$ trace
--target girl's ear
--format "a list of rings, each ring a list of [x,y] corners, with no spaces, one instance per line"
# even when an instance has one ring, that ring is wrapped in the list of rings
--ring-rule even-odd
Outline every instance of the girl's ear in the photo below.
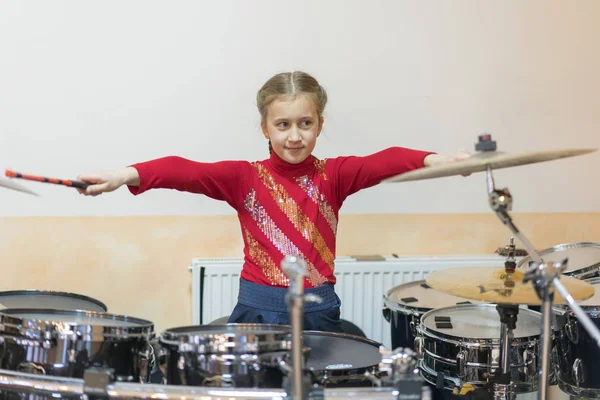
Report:
[[[270,140],[270,136],[268,131],[267,128],[265,121],[261,122],[261,129],[265,138]]]
[[[319,125],[317,134],[317,138],[319,136],[323,127],[324,122],[324,118],[322,115],[319,119]]]

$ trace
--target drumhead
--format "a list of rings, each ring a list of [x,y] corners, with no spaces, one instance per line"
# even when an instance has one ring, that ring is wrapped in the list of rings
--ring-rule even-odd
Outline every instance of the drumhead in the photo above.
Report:
[[[38,325],[35,323],[41,321],[48,324],[61,323],[76,325],[122,328],[152,327],[152,322],[136,318],[112,314],[80,311],[58,310],[30,309],[6,309],[0,311],[0,315],[4,315],[21,320],[21,325]]]
[[[578,242],[574,243],[562,244],[545,249],[539,252],[539,254],[545,262],[558,261],[568,258],[567,269],[562,273],[576,277],[587,270],[595,269],[600,267],[600,243],[592,242]],[[526,256],[519,262],[518,267],[527,267],[531,260],[530,256]]]
[[[416,312],[423,313],[428,311],[434,309],[456,305],[462,303],[468,304],[473,303],[480,303],[478,301],[456,296],[435,290],[426,285],[426,280],[421,280],[403,284],[395,287],[389,290],[385,298],[385,302],[388,307],[393,310],[403,312]]]
[[[306,365],[309,369],[316,371],[338,371],[358,369],[371,367],[381,362],[381,356],[379,352],[380,343],[364,338],[352,335],[338,333],[309,331],[305,331],[303,335],[304,339],[304,345],[311,349]]]
[[[449,307],[433,310],[423,315],[421,319],[421,324],[428,330],[459,338],[476,339],[500,339],[501,327],[500,317],[496,309],[496,305],[488,304],[478,304],[476,305],[462,305]],[[513,338],[522,338],[540,336],[542,319],[541,314],[535,311],[520,308],[517,317],[516,329],[513,332]],[[451,324],[444,324],[448,322]]]
[[[14,308],[43,309],[68,310],[82,310],[100,312],[106,312],[107,308],[105,304],[97,300],[90,297],[78,294],[63,292],[36,290],[15,290],[13,291],[4,291],[0,292],[0,309]]]

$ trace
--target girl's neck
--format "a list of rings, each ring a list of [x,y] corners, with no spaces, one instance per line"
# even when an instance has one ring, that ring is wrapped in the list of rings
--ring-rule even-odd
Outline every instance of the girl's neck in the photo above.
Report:
[[[292,177],[298,177],[307,174],[314,169],[314,157],[311,155],[301,162],[296,164],[289,163],[282,159],[272,150],[269,160],[268,159],[269,164],[273,170],[282,175]]]

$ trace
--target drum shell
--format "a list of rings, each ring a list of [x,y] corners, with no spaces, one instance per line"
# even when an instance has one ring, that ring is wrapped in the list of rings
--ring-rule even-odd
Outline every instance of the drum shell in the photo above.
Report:
[[[461,385],[467,383],[478,385],[484,384],[492,373],[500,364],[500,339],[479,339],[453,336],[427,327],[422,323],[419,327],[419,339],[422,343],[422,356],[421,365],[424,370],[429,372],[429,376],[422,374],[423,378],[433,385],[437,383],[430,380],[432,374],[442,375],[450,379],[445,379],[446,388],[453,389],[451,381],[459,381]],[[511,379],[515,384],[516,392],[531,392],[537,390],[536,368],[539,345],[539,335],[534,336],[513,338],[511,350]],[[481,304],[468,307],[497,307],[494,305]],[[528,310],[521,311],[539,314]],[[428,317],[423,315],[421,320]]]
[[[165,362],[163,370],[165,383],[177,385],[258,388],[281,388],[284,374],[279,365],[289,357],[291,349],[290,326],[259,324],[228,324],[226,325],[196,326],[173,328],[164,332],[159,340],[159,345],[163,349]]]
[[[116,380],[131,382],[146,382],[150,360],[148,341],[154,336],[152,323],[144,320],[111,314],[90,312],[61,310],[7,309],[0,312],[0,368],[30,373],[75,378],[83,378],[85,369],[93,367],[113,368]],[[53,316],[70,316],[82,316],[104,320],[103,327],[82,323],[58,322],[52,321]],[[14,317],[29,312],[47,315],[43,320]],[[131,327],[117,326],[105,326],[111,321],[124,321],[136,325]]]
[[[558,385],[564,392],[576,397],[595,398],[600,398],[600,377],[598,373],[600,369],[600,349],[573,312],[564,305],[554,307],[557,322],[555,329],[555,345],[553,359],[556,366]],[[579,305],[596,327],[600,330],[600,305],[588,305],[591,300]],[[585,280],[594,285],[597,292],[600,288],[600,278]]]

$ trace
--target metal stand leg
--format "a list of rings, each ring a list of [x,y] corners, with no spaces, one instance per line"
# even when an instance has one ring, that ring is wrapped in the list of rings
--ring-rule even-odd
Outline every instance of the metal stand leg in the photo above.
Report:
[[[303,356],[303,317],[304,295],[304,278],[306,274],[306,268],[304,263],[301,259],[291,256],[286,256],[282,263],[282,269],[288,276],[290,280],[289,292],[287,296],[287,299],[292,329],[292,362],[293,366],[291,392],[295,400],[303,400],[305,397],[303,382],[304,361]]]
[[[494,397],[496,400],[505,399],[513,399],[516,395],[513,391],[511,385],[511,368],[510,370],[512,349],[513,331],[516,327],[517,317],[519,309],[517,305],[500,304],[495,307],[500,315],[501,327],[500,345],[501,343],[500,376],[495,376],[494,391]]]
[[[543,400],[547,399],[549,387],[549,380],[551,345],[551,339],[552,335],[551,324],[552,305],[553,295],[552,288],[550,285],[546,285],[546,287],[542,289],[543,302],[542,309],[542,328],[541,337],[542,345],[539,350],[539,365],[538,369],[540,382],[539,387],[539,394],[538,399]]]
[[[319,296],[312,294],[304,295],[304,278],[308,275],[305,262],[301,259],[295,256],[287,255],[282,262],[282,268],[285,274],[289,277],[290,281],[289,291],[286,298],[290,315],[290,320],[292,328],[292,378],[291,387],[287,394],[291,394],[293,399],[300,400],[304,400],[308,398],[310,382],[304,379],[304,356],[303,352],[304,346],[303,338],[304,306],[305,301],[321,303],[323,301]]]

